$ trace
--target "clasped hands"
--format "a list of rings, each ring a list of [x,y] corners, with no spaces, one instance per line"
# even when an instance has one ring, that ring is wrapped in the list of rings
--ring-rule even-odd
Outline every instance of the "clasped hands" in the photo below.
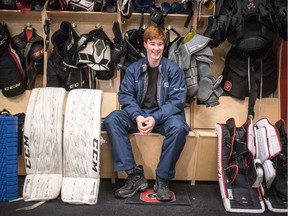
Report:
[[[150,116],[146,117],[146,118],[142,116],[138,116],[135,120],[136,120],[138,129],[141,134],[145,134],[146,135],[150,133],[153,129],[155,125],[155,120],[154,118]]]

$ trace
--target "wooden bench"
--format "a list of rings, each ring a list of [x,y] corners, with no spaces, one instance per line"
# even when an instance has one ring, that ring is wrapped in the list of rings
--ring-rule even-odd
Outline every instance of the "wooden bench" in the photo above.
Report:
[[[136,133],[130,135],[130,139],[137,163],[142,163],[145,169],[145,174],[148,179],[154,179],[156,176],[155,172],[159,157],[160,157],[162,142],[164,137],[155,133],[148,135],[141,135]],[[180,180],[189,180],[193,184],[195,177],[195,165],[196,141],[197,141],[195,133],[191,131],[187,137],[187,142],[185,146],[176,168],[177,170],[175,179]],[[113,160],[111,146],[107,133],[103,131],[102,136],[105,141],[101,146],[100,152],[101,150],[100,174],[102,178],[112,178],[113,182],[117,178],[125,178],[124,174],[115,175],[113,167]],[[0,94],[0,109],[6,108],[13,114],[21,112],[26,112],[27,105],[30,97],[31,91],[27,91],[23,94],[14,98],[7,98]],[[106,117],[110,112],[119,108],[117,100],[117,94],[107,92],[103,94],[102,113],[102,117]],[[26,175],[24,160],[23,155],[18,157],[18,175]],[[185,108],[187,124],[191,121],[190,115],[191,111],[190,107]],[[63,108],[63,114],[65,111],[65,104]]]

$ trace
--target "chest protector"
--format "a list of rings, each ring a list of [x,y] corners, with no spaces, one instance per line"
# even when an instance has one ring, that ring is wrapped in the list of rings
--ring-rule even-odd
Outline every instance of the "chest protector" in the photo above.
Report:
[[[260,49],[266,46],[273,41],[273,35],[278,32],[279,36],[285,40],[287,40],[287,0],[218,0],[215,4],[215,8],[214,17],[209,18],[208,26],[204,33],[205,36],[212,38],[214,47],[216,47],[227,39],[237,49],[245,51],[250,51]]]
[[[18,55],[15,50],[14,44],[12,42],[11,36],[9,31],[7,25],[2,25],[0,22],[0,69],[1,67],[0,76],[0,88],[2,92],[5,97],[12,97],[17,96],[23,93],[26,89],[25,76],[21,61]]]
[[[43,38],[36,33],[35,29],[30,27],[26,27],[23,32],[13,37],[13,41],[16,47],[17,54],[18,54],[21,60],[23,68],[25,69],[25,76],[27,85],[27,89],[31,89],[34,88],[34,85],[37,74],[42,73],[43,73],[43,63],[44,45]]]
[[[268,10],[266,6],[267,2],[266,0],[237,0],[234,5],[235,9],[231,9],[235,12],[230,19],[228,24],[230,23],[228,30],[227,40],[237,48],[241,50],[246,50],[246,51],[258,49],[265,47],[269,43],[273,40],[274,30],[271,23],[269,19],[269,15]]]
[[[78,44],[77,52],[78,58],[77,62],[78,66],[83,64],[86,65],[94,71],[96,72],[96,77],[99,79],[106,80],[111,79],[114,75],[114,70],[112,66],[111,57],[111,49],[113,45],[109,38],[101,27],[92,30],[87,34],[81,35]]]
[[[218,100],[223,92],[219,85],[222,79],[222,75],[216,79],[215,78],[210,67],[212,60],[210,59],[213,55],[212,50],[207,46],[210,41],[210,38],[197,34],[187,42],[183,44],[183,38],[180,38],[171,45],[169,52],[169,58],[175,61],[180,67],[184,71],[186,84],[187,88],[187,97],[186,99],[187,103],[192,102],[195,95],[197,95],[197,98],[208,106],[215,106],[219,104]]]
[[[275,56],[272,51],[274,34],[278,31],[279,35],[285,40],[287,40],[287,1],[283,0],[271,1],[273,0],[218,0],[215,6],[215,16],[209,23],[204,35],[212,38],[214,47],[216,47],[221,43],[227,39],[232,44],[232,48],[228,53],[225,62],[225,67],[223,71],[223,79],[221,85],[225,92],[235,97],[243,99],[249,95],[248,117],[255,117],[254,108],[256,97],[260,98],[265,97],[272,93],[276,90],[278,77],[277,72],[278,68]]]

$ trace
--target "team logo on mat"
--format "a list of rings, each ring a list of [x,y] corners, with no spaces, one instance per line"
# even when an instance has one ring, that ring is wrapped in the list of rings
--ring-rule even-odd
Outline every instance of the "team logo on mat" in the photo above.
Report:
[[[140,200],[144,201],[145,202],[154,203],[158,203],[162,202],[156,199],[156,194],[154,190],[150,189],[147,190],[143,192],[141,192],[140,196]],[[174,192],[170,192],[172,193],[172,200],[168,202],[175,202],[176,200],[176,198]]]

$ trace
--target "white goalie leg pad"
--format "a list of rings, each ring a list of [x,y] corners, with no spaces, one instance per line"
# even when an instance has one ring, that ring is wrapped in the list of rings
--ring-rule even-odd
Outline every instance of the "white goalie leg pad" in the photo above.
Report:
[[[260,133],[262,135],[257,137],[262,139],[260,141],[258,138],[258,144],[260,148],[262,146],[260,145],[265,145],[265,149],[262,153],[260,150],[259,154],[263,154],[261,153],[267,154],[266,151],[266,146],[267,144],[268,153],[269,155],[267,159],[270,159],[274,157],[280,153],[282,149],[281,146],[280,136],[277,131],[276,126],[272,125],[266,118],[263,118],[256,123],[255,126],[257,129],[257,136],[259,131]],[[262,130],[260,132],[259,129],[260,129]],[[266,137],[263,136],[266,135]],[[258,156],[261,157],[261,155]]]
[[[63,202],[66,202],[72,204],[88,204],[92,205],[97,203],[98,195],[99,194],[100,178],[91,178],[71,177],[64,177],[63,179],[62,192],[62,198]]]
[[[255,173],[255,180],[252,186],[252,188],[256,188],[260,187],[263,180],[264,170],[263,171],[263,166],[260,160],[258,159],[254,159],[254,163],[253,161],[254,166],[253,166]]]
[[[23,188],[23,197],[25,201],[44,201],[57,198],[60,193],[62,178],[62,146],[63,110],[63,105],[65,94],[65,89],[59,88],[48,87],[46,88],[34,88],[31,93],[26,113],[24,128],[24,149],[25,165],[27,176],[26,176]]]
[[[96,204],[98,199],[100,176],[100,147],[102,139],[101,138],[101,117],[102,97],[103,93],[101,90],[89,89],[75,89],[70,91],[68,96],[65,114],[63,148],[63,178],[61,196],[63,202],[74,204]]]
[[[263,177],[264,173],[262,165],[261,160],[256,158],[253,162],[253,166],[252,164],[249,171],[248,170],[248,175],[251,183],[251,187],[256,188],[260,187],[261,184],[263,180]],[[248,127],[247,128],[247,147],[248,149],[251,153],[255,157],[257,150],[255,143],[258,140],[255,132],[255,127],[253,126],[252,119],[250,119],[250,123]]]
[[[229,156],[231,152],[228,148],[232,148],[235,143],[233,138],[231,137],[236,134],[231,134],[228,129],[228,122],[231,126],[230,118],[225,124],[216,124],[215,129],[218,139],[218,178],[222,200],[224,207],[227,212],[244,213],[263,213],[265,210],[265,205],[260,193],[257,188],[249,188],[250,181],[243,185],[243,178],[239,179],[241,181],[237,183],[237,179],[232,184],[227,177],[227,168],[229,165]],[[253,126],[252,121],[249,120],[246,128],[247,148],[254,157],[255,151],[254,141]],[[253,184],[254,186],[259,185],[262,180],[263,174],[262,164],[261,164],[260,160],[256,160],[251,170],[253,175],[252,176],[254,181]],[[237,128],[234,123],[234,133],[237,133]],[[248,181],[247,177],[250,178],[249,174],[244,178]],[[242,174],[236,173],[236,178]],[[248,203],[252,203],[251,200],[253,200],[253,205]]]
[[[60,192],[62,181],[62,174],[30,174],[26,176],[23,191],[23,199],[26,201],[42,201],[47,200],[54,199],[58,197]]]
[[[267,140],[267,131],[264,127],[262,128],[256,129],[257,144],[256,142],[257,147],[256,158],[260,160],[262,164],[270,157],[269,152],[269,148]]]
[[[270,188],[272,183],[274,180],[276,176],[276,171],[273,165],[273,162],[270,160],[266,160],[263,164],[264,171],[265,175],[265,178],[266,188]]]

